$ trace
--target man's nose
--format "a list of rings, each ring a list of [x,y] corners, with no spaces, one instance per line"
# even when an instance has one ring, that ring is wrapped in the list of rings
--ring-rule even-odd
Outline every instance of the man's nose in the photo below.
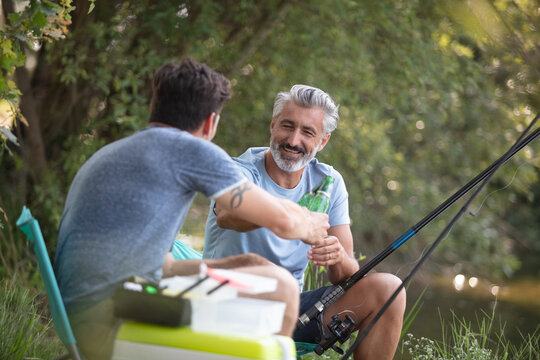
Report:
[[[299,146],[301,145],[301,141],[302,139],[300,131],[295,131],[291,133],[287,140],[288,140],[290,146]]]

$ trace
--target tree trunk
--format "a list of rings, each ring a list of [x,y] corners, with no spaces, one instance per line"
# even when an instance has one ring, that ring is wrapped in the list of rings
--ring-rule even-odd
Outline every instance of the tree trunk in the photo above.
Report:
[[[47,168],[47,164],[43,140],[40,127],[40,119],[36,110],[31,85],[31,77],[27,68],[23,66],[16,69],[15,73],[17,85],[22,94],[20,102],[20,108],[21,112],[28,122],[28,128],[23,131],[24,137],[21,142],[22,152],[24,158],[29,167],[29,171],[35,183],[39,184],[43,179],[44,174]],[[13,0],[2,0],[2,6],[5,18],[8,19],[8,15],[15,11]]]
[[[45,149],[42,136],[39,116],[36,110],[36,106],[31,88],[31,81],[29,72],[25,67],[21,67],[16,70],[16,77],[18,87],[23,94],[20,103],[20,110],[25,117],[29,126],[24,132],[25,138],[22,146],[26,146],[25,156],[28,164],[30,173],[35,184],[41,183],[47,168],[47,162],[45,153]]]

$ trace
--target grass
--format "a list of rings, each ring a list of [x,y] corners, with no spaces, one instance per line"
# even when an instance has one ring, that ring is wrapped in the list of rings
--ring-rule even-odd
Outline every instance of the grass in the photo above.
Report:
[[[63,347],[60,341],[55,334],[49,314],[44,295],[28,289],[23,282],[14,278],[0,281],[0,324],[1,328],[0,345],[0,358],[8,360],[31,359],[50,359],[62,353]]]
[[[495,308],[491,314],[483,313],[477,320],[475,324],[459,318],[452,312],[452,321],[448,324],[441,320],[442,330],[442,341],[435,341],[424,337],[416,338],[411,334],[407,334],[401,341],[400,351],[403,358],[414,360],[534,360],[540,359],[540,324],[532,334],[521,334],[522,340],[521,345],[513,345],[504,335],[504,324],[500,324],[499,330],[494,330]]]
[[[50,359],[64,352],[63,346],[55,333],[48,310],[48,305],[42,290],[34,284],[41,284],[41,279],[22,235],[17,233],[8,221],[2,221],[0,236],[0,279],[0,359]],[[477,320],[475,326],[453,314],[452,321],[446,323],[441,319],[442,340],[438,341],[422,337],[418,338],[407,332],[409,327],[421,310],[420,296],[405,317],[402,335],[395,360],[481,360],[485,359],[502,360],[540,360],[540,326],[531,334],[520,334],[522,341],[520,345],[515,345],[504,336],[504,325],[501,325],[499,331],[494,331],[495,310],[490,314],[482,314]],[[306,279],[307,287],[315,288],[324,285],[327,281],[322,272],[311,272]],[[341,355],[329,349],[321,357],[313,353],[302,356],[301,360],[318,359],[342,359]],[[524,294],[524,298],[531,299],[530,294],[525,293],[538,283],[527,283],[519,288]],[[355,339],[355,334],[340,347],[345,351],[349,349]],[[206,214],[201,210],[198,216],[202,218]],[[533,302],[539,299],[533,296]],[[193,225],[193,229],[201,228]]]
[[[449,330],[442,341],[436,341],[425,337],[417,338],[412,334],[408,333],[402,337],[394,359],[422,360],[540,360],[540,325],[533,334],[522,334],[523,342],[518,346],[514,345],[503,336],[501,332],[493,333],[491,326],[493,325],[493,317],[486,315],[480,319],[480,324],[476,328],[470,323],[458,318],[454,315],[453,321],[449,324],[442,323],[443,331]],[[319,357],[313,353],[302,356],[300,360],[315,360],[319,359],[332,360],[341,360],[343,356],[329,349]],[[353,335],[341,348],[347,351],[355,339]]]
[[[416,337],[407,331],[422,307],[421,299],[424,292],[422,293],[405,316],[401,339],[394,360],[401,360],[540,360],[540,324],[532,334],[521,334],[522,344],[516,345],[504,336],[504,324],[499,324],[499,329],[495,330],[495,306],[491,314],[482,313],[477,319],[475,324],[460,318],[452,312],[451,322],[446,323],[441,317],[442,340],[438,341],[423,337]],[[334,360],[341,360],[343,356],[331,350],[327,350],[321,357],[313,353],[302,355],[301,360],[315,360],[319,359]],[[346,352],[354,342],[356,333],[342,345],[338,345]]]
[[[495,332],[495,308],[491,314],[481,314],[474,325],[454,315],[448,323],[441,319],[441,326],[443,334],[441,342],[425,338],[416,338],[413,334],[407,333],[402,337],[395,359],[423,360],[540,360],[540,326],[531,334],[521,334],[523,340],[520,345],[514,345],[504,337],[504,325],[501,325],[499,330]],[[45,296],[38,291],[29,289],[26,283],[15,278],[0,281],[0,320],[2,336],[0,338],[0,359],[12,360],[25,359],[49,359],[62,353],[64,348],[54,332]],[[332,360],[342,359],[341,355],[329,349],[321,357],[313,353],[302,356],[301,360]],[[408,313],[404,328],[406,330],[420,309],[421,304],[418,300]],[[355,340],[353,335],[341,348],[346,351]]]

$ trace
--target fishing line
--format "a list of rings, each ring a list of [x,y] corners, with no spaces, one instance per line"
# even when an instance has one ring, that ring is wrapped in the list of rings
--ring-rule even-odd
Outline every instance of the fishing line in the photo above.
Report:
[[[395,274],[397,276],[399,272],[400,272],[402,268],[408,265],[415,265],[422,260],[422,258],[429,248],[429,245],[426,245],[423,249],[421,254],[417,258],[416,260],[409,262],[409,263],[402,266],[401,266]],[[441,240],[444,240],[449,236],[450,232],[453,228],[455,224],[453,224],[446,236]]]
[[[356,317],[357,317],[356,313],[351,310],[347,309],[342,311],[336,314],[341,315],[345,313],[350,313]],[[364,304],[361,304],[354,306],[353,309],[356,308],[360,307]]]
[[[404,267],[417,264],[423,256],[424,254],[427,250],[429,246],[430,245],[425,245],[420,254],[417,258],[399,267],[397,271],[396,271],[394,275],[398,275]]]
[[[389,307],[399,294],[410,281],[415,274],[439,244],[448,234],[459,218],[465,213],[472,202],[484,187],[490,180],[499,167],[507,161],[515,152],[514,150],[522,147],[522,140],[536,122],[540,116],[540,113],[532,121],[526,129],[521,134],[511,147],[491,169],[487,172],[485,177],[477,188],[467,201],[441,233],[429,248],[424,257],[420,260],[390,297],[371,321],[358,335],[355,341],[342,358],[342,360],[346,360],[358,346],[367,335],[371,329]]]
[[[518,166],[515,171],[510,182],[501,188],[499,189],[494,190],[488,194],[484,197],[481,203],[477,208],[476,210],[472,211],[468,211],[468,214],[472,216],[476,216],[482,207],[485,202],[490,197],[495,193],[506,189],[507,188],[513,183],[519,169],[523,166],[527,164],[531,164],[528,162],[524,162]],[[533,160],[535,160],[540,159],[540,157],[532,159]]]
[[[519,151],[540,136],[540,129],[539,127],[525,138],[516,142],[512,148],[506,153],[500,157],[434,209],[406,231],[389,245],[370,260],[348,279],[341,283],[333,286],[331,291],[317,302],[304,313],[298,317],[296,328],[301,329],[306,326],[309,322],[316,318],[329,306],[342,296],[349,289],[382,261],[417,234],[426,226],[467,193],[473,189],[481,182],[489,176],[500,166],[506,162]],[[324,345],[326,349],[339,339],[335,337],[329,342],[325,341]],[[532,121],[533,124],[540,116],[540,113]],[[445,232],[442,239],[448,234]],[[448,228],[452,229],[453,224]],[[475,197],[479,194],[476,192]]]

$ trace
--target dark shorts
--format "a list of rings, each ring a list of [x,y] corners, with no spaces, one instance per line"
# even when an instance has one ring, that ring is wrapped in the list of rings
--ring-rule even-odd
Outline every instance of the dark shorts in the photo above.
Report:
[[[303,328],[294,332],[293,337],[294,341],[300,342],[315,343],[319,343],[321,335],[321,326],[318,320],[312,320]],[[331,291],[332,287],[333,286],[329,286],[309,291],[302,292],[300,296],[300,315],[304,314],[309,309],[318,301]]]
[[[103,300],[87,309],[77,313],[69,315],[69,320],[75,337],[77,341],[77,346],[87,360],[107,360],[111,357],[117,332],[121,324],[120,320],[114,316],[114,303],[111,297]]]

